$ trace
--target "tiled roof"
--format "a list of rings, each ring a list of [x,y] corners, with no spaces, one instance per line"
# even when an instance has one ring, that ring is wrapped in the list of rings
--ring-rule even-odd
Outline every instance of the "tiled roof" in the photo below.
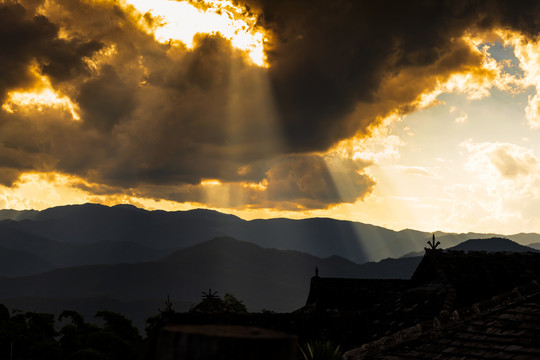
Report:
[[[385,360],[408,359],[438,359],[442,360],[461,359],[540,359],[540,288],[536,282],[532,282],[513,291],[464,309],[460,312],[455,312],[453,317],[442,323],[437,318],[430,324],[426,323],[417,325],[371,343],[366,344],[345,354],[345,360],[359,360],[378,359]]]
[[[445,298],[441,308],[428,310],[427,314],[436,314],[429,320],[421,321],[409,327],[393,328],[393,333],[379,338],[347,353],[346,360],[373,359],[540,359],[540,287],[536,279],[540,279],[540,253],[498,253],[428,250],[412,278],[410,291],[418,287],[440,284],[446,286]],[[419,307],[424,308],[420,302]]]

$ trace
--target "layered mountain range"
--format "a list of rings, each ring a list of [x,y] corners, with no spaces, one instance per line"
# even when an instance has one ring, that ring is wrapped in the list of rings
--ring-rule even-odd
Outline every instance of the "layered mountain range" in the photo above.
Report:
[[[168,295],[176,301],[178,311],[186,310],[200,299],[201,292],[210,288],[222,295],[228,291],[245,302],[249,310],[292,311],[304,305],[309,288],[309,281],[317,266],[322,277],[390,278],[409,278],[413,273],[432,234],[413,230],[395,231],[367,224],[322,218],[300,220],[280,219],[246,221],[234,216],[207,210],[197,210],[178,212],[148,211],[125,205],[110,207],[92,204],[51,208],[43,211],[0,210],[0,303],[36,311],[60,312],[62,305],[90,314],[101,308],[108,307],[132,317],[141,328],[145,319],[157,312],[157,307]],[[539,234],[518,234],[504,237],[493,234],[452,234],[439,232],[435,235],[445,249],[454,246],[456,250],[513,251],[533,251],[540,238]]]

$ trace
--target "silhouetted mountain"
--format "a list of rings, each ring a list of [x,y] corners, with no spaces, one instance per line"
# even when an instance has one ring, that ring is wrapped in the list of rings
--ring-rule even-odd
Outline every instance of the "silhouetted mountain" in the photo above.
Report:
[[[60,206],[41,211],[30,219],[14,222],[6,222],[0,223],[0,227],[14,228],[24,232],[68,243],[89,243],[101,241],[115,241],[134,242],[154,248],[174,248],[185,247],[224,234],[220,229],[227,224],[245,221],[231,215],[227,215],[208,210],[197,210],[173,212],[159,211],[147,211],[131,206],[120,205],[111,207],[94,204]]]
[[[538,251],[530,246],[525,246],[521,245],[516,242],[509,239],[497,237],[489,237],[491,238],[471,239],[467,240],[455,246],[448,248],[448,250],[473,251],[500,252],[519,252]],[[402,258],[418,257],[423,255],[424,251],[406,253]]]
[[[280,219],[256,220],[247,222],[238,227],[231,227],[227,229],[230,236],[252,242],[264,247],[297,250],[323,257],[333,255],[339,255],[358,262],[364,262],[370,259],[367,255],[363,244],[379,230],[386,233],[388,230],[365,224],[361,231],[357,231],[358,226],[351,222],[322,218],[314,218],[302,220]],[[390,233],[385,235],[390,238]]]
[[[359,223],[322,218],[298,220],[284,219],[275,219],[246,221],[234,216],[208,210],[198,210],[171,212],[159,211],[148,211],[125,205],[110,207],[92,204],[55,207],[35,213],[21,221],[5,221],[0,223],[0,229],[15,229],[22,232],[62,242],[81,244],[101,241],[132,242],[152,248],[184,248],[217,236],[230,236],[267,247],[296,250],[323,257],[337,255],[359,262],[378,260],[382,258],[399,256],[411,248],[420,249],[431,234],[424,233],[424,238],[418,238],[419,232],[404,231],[397,232],[380,227]]]
[[[0,278],[0,298],[24,297],[89,298],[106,296],[122,301],[144,300],[150,298],[165,298],[168,293],[175,299],[186,301],[197,302],[200,298],[201,291],[210,288],[217,291],[222,295],[226,292],[231,292],[244,301],[252,311],[264,308],[279,311],[292,311],[304,305],[309,287],[309,282],[316,265],[320,270],[320,276],[329,277],[377,277],[400,278],[410,277],[414,270],[409,259],[392,260],[396,265],[390,268],[386,262],[360,265],[338,256],[322,259],[305,253],[262,248],[253,244],[228,238],[216,238],[216,239],[178,251],[160,261],[132,264],[82,266],[55,270],[41,274],[18,278]]]
[[[78,244],[64,243],[33,234],[25,233],[19,230],[0,226],[0,246],[11,249],[24,251],[35,255],[58,267],[74,266],[96,264],[106,264],[139,262],[159,259],[172,251],[170,250],[156,249],[143,246],[139,244],[131,242],[120,242],[102,241],[94,243],[82,244]],[[34,270],[26,274],[35,273]]]
[[[209,210],[196,210],[171,212],[161,211],[146,211],[130,205],[119,205],[111,207],[93,204],[59,206],[38,212],[9,212],[13,218],[24,219],[19,221],[0,221],[0,240],[4,229],[14,229],[26,234],[70,244],[86,244],[100,242],[116,242],[135,243],[148,248],[173,250],[188,247],[218,236],[229,236],[265,247],[300,251],[321,257],[336,255],[361,263],[369,261],[376,261],[386,258],[397,258],[412,252],[422,253],[427,241],[431,239],[431,233],[407,229],[398,232],[380,227],[357,222],[336,220],[327,218],[315,218],[299,220],[285,219],[275,219],[246,221],[232,215],[228,215]],[[495,234],[456,234],[436,232],[436,237],[442,248],[449,248],[472,238],[486,238],[500,236]],[[515,234],[507,237],[522,243],[540,239],[539,234]],[[103,262],[146,260],[136,256],[131,259],[114,260],[114,258]],[[90,261],[79,264],[93,263]],[[33,252],[42,255],[38,251]]]
[[[530,251],[537,252],[538,250],[525,246],[519,244],[514,241],[504,238],[493,237],[495,238],[479,239],[471,239],[451,248],[451,250],[472,251],[503,252],[526,252]]]
[[[540,242],[540,234],[532,233],[521,233],[510,235],[503,235],[491,233],[471,233],[473,232],[459,234],[455,233],[448,233],[436,232],[435,234],[438,241],[441,241],[442,247],[447,248],[454,246],[470,239],[478,239],[501,238],[506,238],[511,240],[522,245],[528,245],[536,242]]]
[[[499,236],[496,234],[484,234],[474,233],[468,232],[470,233],[449,233],[451,234],[443,233],[438,234],[440,235],[435,234],[436,240],[441,242],[441,248],[448,249],[470,239],[485,239]]]
[[[361,271],[363,275],[362,278],[383,279],[407,279],[411,277],[416,269],[422,258],[422,256],[418,256],[416,257],[401,258],[397,259],[391,258],[384,259],[378,262],[369,262],[360,265]]]
[[[19,210],[5,209],[1,209],[0,212],[0,221],[5,220],[18,220],[31,219],[38,214],[39,214],[39,211],[35,210]]]
[[[507,236],[504,236],[512,240],[521,244],[529,246],[532,244],[536,243],[540,243],[540,234],[534,233],[521,233],[517,234]]]
[[[19,276],[23,276],[41,273],[54,269],[55,266],[42,258],[32,253],[26,251],[10,249],[0,246],[0,276],[14,277]]]
[[[533,244],[530,244],[527,246],[537,250],[540,250],[540,243],[531,243]]]

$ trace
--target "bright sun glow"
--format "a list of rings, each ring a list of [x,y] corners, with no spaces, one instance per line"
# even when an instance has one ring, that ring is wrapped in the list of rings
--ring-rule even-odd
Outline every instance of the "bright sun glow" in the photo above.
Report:
[[[30,70],[34,73],[37,83],[34,88],[28,91],[13,91],[8,93],[6,102],[2,105],[2,109],[10,113],[14,113],[18,111],[36,111],[41,112],[47,109],[59,110],[69,112],[73,120],[81,120],[78,114],[76,105],[72,103],[70,98],[55,91],[52,86],[48,78],[40,74],[36,66]]]
[[[154,21],[150,29],[158,42],[165,43],[179,41],[183,43],[189,48],[193,48],[193,36],[198,33],[219,34],[230,41],[235,48],[245,51],[256,65],[266,67],[266,59],[263,48],[265,36],[261,29],[255,26],[257,20],[255,16],[235,5],[231,1],[221,0],[202,1],[205,11],[185,1],[179,1],[157,0],[153,1],[141,0],[126,0],[127,5],[131,5],[142,14],[150,14]]]
[[[218,180],[211,179],[209,180],[204,180],[199,183],[203,186],[218,186],[223,184]]]

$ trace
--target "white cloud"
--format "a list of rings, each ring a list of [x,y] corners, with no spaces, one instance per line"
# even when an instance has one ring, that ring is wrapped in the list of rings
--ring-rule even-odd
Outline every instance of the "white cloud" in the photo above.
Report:
[[[401,172],[407,174],[426,177],[437,177],[437,175],[431,171],[424,167],[418,166],[411,166],[397,165],[396,168]]]
[[[514,54],[519,61],[519,65],[524,74],[520,81],[522,88],[533,87],[536,89],[536,94],[529,97],[527,106],[525,110],[525,116],[530,127],[534,129],[540,128],[540,41],[532,41],[527,39],[522,35],[510,32],[501,32],[500,35],[506,45],[514,46]]]
[[[507,143],[493,142],[473,143],[468,141],[461,144],[468,152],[470,156],[464,168],[471,173],[475,173],[486,179],[492,178],[493,182],[508,179],[519,180],[518,177],[532,177],[540,175],[538,160],[535,156],[533,150],[518,145]]]
[[[452,201],[451,205],[444,211],[444,223],[453,228],[459,227],[466,231],[496,232],[506,234],[524,231],[530,231],[532,226],[540,219],[540,211],[530,211],[536,208],[540,197],[540,169],[539,162],[533,150],[515,144],[496,142],[485,142],[475,143],[470,140],[461,144],[467,158],[464,167],[464,172],[461,183],[444,187],[444,192]]]
[[[455,119],[455,122],[459,124],[460,123],[464,123],[468,118],[468,114],[461,114],[460,116]]]
[[[342,141],[327,153],[333,156],[337,156],[350,159],[367,161],[379,165],[383,162],[388,161],[396,160],[400,158],[400,148],[407,144],[399,136],[391,134],[391,124],[400,121],[401,117],[391,116],[382,121],[380,125],[371,130],[370,136],[366,137],[360,134],[351,138]]]
[[[540,97],[538,93],[533,96],[529,96],[528,104],[525,110],[527,120],[530,127],[534,129],[540,128]]]
[[[403,130],[406,134],[410,136],[414,136],[415,134],[409,126],[407,126],[403,128]]]

